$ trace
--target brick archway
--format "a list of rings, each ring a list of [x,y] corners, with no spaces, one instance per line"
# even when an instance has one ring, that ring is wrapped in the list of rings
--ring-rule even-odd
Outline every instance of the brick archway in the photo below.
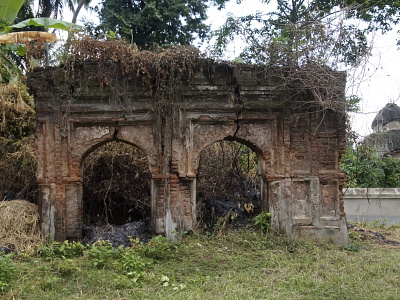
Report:
[[[98,226],[107,224],[114,225],[122,225],[128,222],[144,220],[151,217],[150,186],[150,170],[146,153],[136,145],[118,139],[98,144],[90,149],[83,157],[81,164],[82,172],[82,197],[81,201],[83,222],[93,224]]]
[[[38,121],[36,131],[37,157],[38,161],[37,178],[39,185],[39,206],[42,232],[59,240],[81,238],[81,212],[79,207],[82,195],[82,184],[81,163],[85,153],[100,143],[112,140],[121,140],[138,146],[147,154],[151,176],[152,212],[151,223],[153,232],[174,238],[174,232],[193,229],[196,223],[196,175],[200,151],[207,145],[226,137],[247,143],[255,148],[260,159],[260,173],[265,187],[263,191],[268,199],[268,209],[272,215],[272,228],[291,237],[312,240],[332,240],[337,243],[347,243],[347,234],[341,189],[344,183],[344,175],[337,167],[345,146],[345,117],[343,113],[324,109],[307,97],[296,101],[284,98],[285,93],[278,93],[279,84],[257,80],[258,76],[266,78],[266,74],[251,66],[226,67],[218,64],[204,66],[195,72],[191,81],[184,83],[177,98],[171,103],[169,116],[161,116],[154,111],[154,99],[145,87],[125,89],[132,99],[129,103],[122,103],[114,92],[119,85],[99,88],[96,84],[82,86],[81,82],[74,79],[88,77],[97,65],[92,63],[84,63],[70,73],[80,72],[79,76],[73,75],[60,68],[38,68],[28,75],[28,84],[34,95]],[[344,92],[345,77],[340,73],[331,73],[342,85]],[[338,101],[344,101],[344,94],[337,95]],[[205,71],[212,67],[214,72]]]

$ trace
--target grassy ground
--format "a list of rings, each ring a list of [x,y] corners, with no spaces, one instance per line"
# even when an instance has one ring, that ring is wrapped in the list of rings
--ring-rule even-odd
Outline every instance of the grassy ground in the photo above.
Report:
[[[400,227],[375,228],[354,227],[350,233],[352,241],[347,247],[339,247],[329,244],[316,244],[292,241],[272,234],[262,234],[250,227],[232,230],[218,236],[194,234],[183,238],[180,242],[167,242],[163,237],[158,237],[145,246],[136,244],[131,250],[114,250],[106,246],[97,246],[89,250],[83,250],[79,244],[63,244],[42,246],[37,255],[14,256],[12,260],[14,274],[10,280],[5,282],[4,270],[8,270],[3,262],[3,291],[0,295],[2,299],[242,299],[400,299],[400,246],[386,241],[400,239]],[[377,235],[369,232],[383,232],[387,240],[374,239]],[[2,270],[0,264],[0,288]]]

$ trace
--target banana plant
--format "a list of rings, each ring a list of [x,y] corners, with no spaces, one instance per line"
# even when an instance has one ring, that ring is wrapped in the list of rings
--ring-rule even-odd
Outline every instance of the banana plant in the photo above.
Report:
[[[0,34],[6,34],[14,28],[23,28],[30,25],[37,26],[41,26],[45,28],[54,28],[68,31],[71,30],[79,30],[81,27],[75,24],[68,22],[51,18],[32,18],[13,25],[15,19],[25,0],[0,0]]]
[[[0,55],[0,59],[2,62],[7,55],[7,51],[13,51],[22,57],[26,52],[26,45],[32,41],[39,41],[45,43],[53,43],[57,41],[57,37],[53,34],[42,31],[27,31],[9,32],[13,29],[20,29],[29,26],[34,26],[46,28],[53,28],[67,31],[80,30],[81,27],[75,24],[68,22],[51,18],[33,18],[25,20],[16,24],[13,24],[16,17],[24,2],[24,0],[0,0],[0,44],[2,44],[0,51],[2,55]],[[15,72],[20,73],[20,71],[15,70]],[[5,46],[4,44],[9,44]]]
[[[8,25],[13,23],[16,17],[24,2],[24,0],[1,0],[0,3],[0,30],[2,31],[7,27],[7,23]]]

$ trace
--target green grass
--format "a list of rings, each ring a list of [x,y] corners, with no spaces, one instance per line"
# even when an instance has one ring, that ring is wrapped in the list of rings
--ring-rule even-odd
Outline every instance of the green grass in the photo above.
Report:
[[[249,229],[231,230],[221,237],[202,235],[185,236],[181,242],[166,242],[162,237],[144,246],[136,245],[133,250],[108,255],[101,247],[91,254],[85,250],[83,256],[73,258],[65,258],[73,246],[53,256],[43,250],[41,255],[13,257],[15,271],[8,290],[0,295],[0,299],[203,299],[382,299],[399,299],[400,291],[400,248],[372,245],[362,242],[353,252],[330,244],[319,244],[291,241],[279,236],[261,234]],[[121,253],[131,254],[143,264],[134,277],[129,270]],[[102,264],[94,264],[100,260]]]

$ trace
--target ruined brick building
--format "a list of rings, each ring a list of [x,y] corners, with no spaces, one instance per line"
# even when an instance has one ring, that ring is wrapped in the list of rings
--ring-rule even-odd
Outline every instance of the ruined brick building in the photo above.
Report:
[[[338,168],[339,160],[345,146],[345,118],[343,112],[324,107],[309,94],[302,94],[295,99],[283,90],[281,80],[268,77],[268,68],[242,65],[232,66],[221,63],[208,62],[195,67],[188,80],[182,82],[178,93],[172,94],[162,113],[158,110],[151,87],[133,79],[136,74],[128,80],[122,75],[115,75],[116,80],[105,82],[99,74],[100,63],[83,62],[70,67],[37,68],[29,74],[28,84],[34,96],[37,115],[36,139],[37,171],[37,181],[39,185],[39,207],[43,234],[52,236],[57,240],[82,238],[82,163],[86,156],[100,145],[116,140],[131,144],[141,149],[147,157],[151,174],[151,224],[153,232],[173,238],[176,231],[193,229],[196,224],[196,173],[198,169],[200,151],[212,143],[225,139],[238,141],[250,147],[258,156],[258,174],[262,182],[261,195],[263,209],[272,213],[272,228],[290,237],[311,240],[331,240],[340,244],[347,243],[347,231],[341,189],[344,183],[344,175]],[[345,79],[342,73],[331,73],[333,77],[344,92]],[[344,93],[336,95],[338,102],[344,103]],[[102,68],[114,69],[114,64],[102,64]]]
[[[400,159],[400,107],[393,103],[388,103],[378,112],[373,121],[372,124],[373,133],[369,135],[365,138],[365,144],[369,147],[374,150],[376,154],[380,157],[389,155],[395,158]]]

